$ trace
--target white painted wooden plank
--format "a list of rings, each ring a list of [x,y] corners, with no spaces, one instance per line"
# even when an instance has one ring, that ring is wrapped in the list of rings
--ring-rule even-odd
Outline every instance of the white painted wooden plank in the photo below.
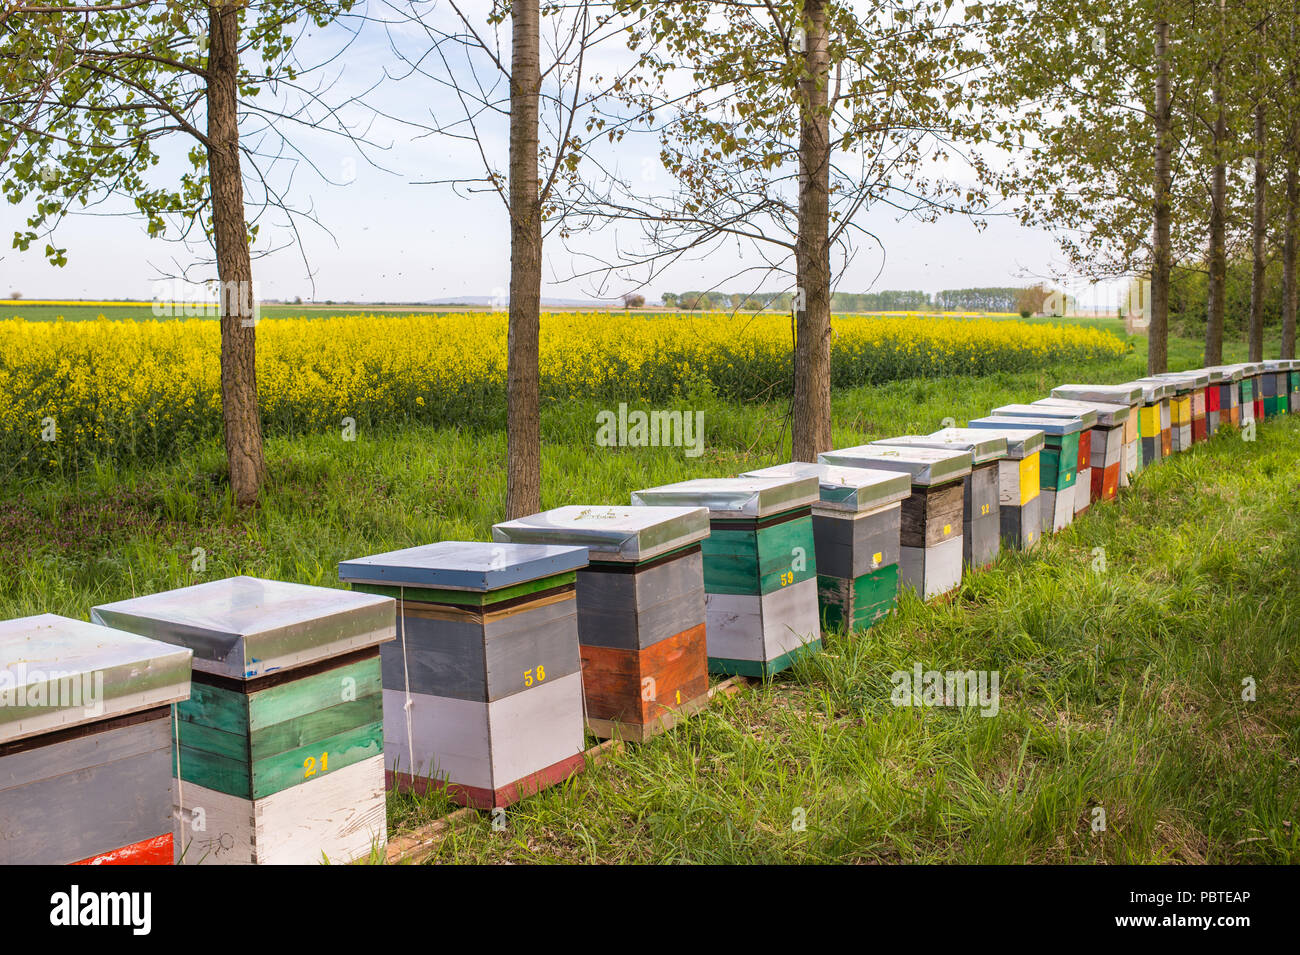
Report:
[[[583,717],[582,675],[577,673],[540,684],[488,704],[492,750],[493,789],[500,789],[529,775],[582,752],[585,740]]]
[[[369,854],[372,845],[386,845],[386,819],[383,757],[375,756],[254,802],[185,782],[180,788],[183,806],[178,808],[176,834],[178,862],[194,865],[235,864],[317,864],[328,858],[331,863],[345,863]]]
[[[812,641],[820,639],[820,614],[816,578],[810,578],[760,597],[763,629],[762,636],[765,659],[773,660]]]
[[[757,595],[706,594],[706,644],[708,657],[745,660],[764,660],[761,598]]]
[[[386,844],[386,804],[383,757],[376,756],[320,776],[302,785],[267,796],[254,803],[257,837],[256,855],[259,864],[306,865],[328,861],[335,864],[346,863],[369,855],[373,848],[383,849]]]
[[[960,585],[962,572],[963,535],[958,535],[938,544],[925,548],[903,547],[900,563],[900,583],[904,586],[910,586],[925,600],[948,592]]]
[[[384,719],[384,764],[387,769],[409,773],[417,778],[442,777],[462,785],[493,789],[488,724],[488,703],[412,693],[411,717],[413,746],[408,746],[405,694],[400,690],[385,689],[383,695]],[[412,748],[415,762],[413,773],[411,766]]]
[[[1091,500],[1091,487],[1092,467],[1078,470],[1075,484],[1074,511],[1076,515],[1089,507]]]

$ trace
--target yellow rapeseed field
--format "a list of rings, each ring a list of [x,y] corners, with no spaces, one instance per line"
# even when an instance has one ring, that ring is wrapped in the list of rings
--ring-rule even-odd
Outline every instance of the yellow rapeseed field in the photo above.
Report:
[[[111,321],[83,322],[0,320],[0,444],[16,463],[44,466],[90,455],[158,457],[184,445],[220,434],[218,324],[213,320]],[[373,427],[413,420],[452,423],[494,414],[503,404],[506,361],[506,317],[500,313],[263,319],[257,328],[259,392],[269,433],[337,429],[345,416]],[[707,390],[727,398],[775,397],[789,392],[792,330],[788,316],[703,314],[649,316],[580,312],[543,316],[541,340],[542,392],[549,399],[663,400]],[[996,320],[853,316],[833,322],[833,384],[837,387],[915,377],[934,377],[1028,370],[1050,363],[1115,359],[1128,349],[1119,338],[1094,329]]]

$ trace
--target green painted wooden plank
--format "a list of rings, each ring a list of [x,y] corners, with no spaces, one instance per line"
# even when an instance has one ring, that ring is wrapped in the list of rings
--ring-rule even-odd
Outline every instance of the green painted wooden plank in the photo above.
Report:
[[[249,745],[251,760],[255,762],[285,752],[317,744],[350,730],[383,720],[382,692],[376,692],[360,699],[313,712],[297,718],[280,722],[252,733]]]
[[[382,692],[382,672],[380,658],[376,656],[253,693],[248,697],[249,717],[249,730],[254,734],[276,724],[297,719],[317,711],[333,708],[350,700],[357,700]]]
[[[816,576],[815,551],[811,515],[805,516],[756,530],[715,528],[703,543],[705,589],[711,593],[722,594],[763,595]],[[795,566],[795,547],[802,548],[803,559]]]
[[[176,730],[182,747],[247,763],[249,759],[249,736],[226,732],[210,726],[186,721],[177,721]]]
[[[414,601],[462,605],[484,606],[517,597],[531,594],[576,582],[576,570],[558,574],[487,592],[420,588],[414,587],[400,588],[391,586],[355,583],[351,584],[351,590]]]
[[[792,666],[796,660],[806,654],[820,651],[822,642],[820,638],[792,650],[770,661],[742,660],[712,657],[708,658],[709,673],[724,675],[737,675],[760,678],[770,677]]]
[[[231,734],[246,738],[249,732],[248,697],[242,693],[192,681],[190,699],[177,705],[177,714],[180,721],[206,726]]]
[[[1078,447],[1078,435],[1069,435],[1074,440],[1065,442],[1062,448],[1058,449],[1047,448],[1040,452],[1040,488],[1044,490],[1063,490],[1074,486],[1077,479]]]
[[[189,782],[214,790],[243,798],[250,798],[250,787],[249,764],[244,760],[235,760],[214,754],[181,747],[179,751],[179,773],[174,760],[173,773],[184,782]]]
[[[763,528],[757,532],[760,581],[760,593],[767,594],[802,581],[812,579],[816,577],[815,548],[811,515]],[[798,554],[802,554],[802,559],[795,562]]]
[[[758,547],[755,532],[751,530],[715,529],[702,542],[704,586],[707,592],[718,594],[732,594],[755,595],[759,594]]]
[[[851,581],[840,577],[818,576],[819,598],[825,624],[832,629],[843,628],[847,620],[849,630],[866,630],[882,617],[888,615],[895,607],[898,590],[899,570],[898,565],[889,565]]]
[[[252,798],[257,799],[301,784],[331,772],[383,753],[382,720],[351,729],[315,743],[256,761],[252,765]],[[308,759],[315,771],[311,776],[306,775]],[[327,768],[322,770],[322,761]]]

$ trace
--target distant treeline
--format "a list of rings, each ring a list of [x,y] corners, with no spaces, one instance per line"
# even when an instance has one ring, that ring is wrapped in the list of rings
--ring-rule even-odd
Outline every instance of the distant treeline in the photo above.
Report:
[[[933,295],[920,290],[890,290],[862,293],[834,292],[832,298],[832,310],[844,312],[942,311],[1018,312],[1018,297],[1024,293],[1024,289],[1007,287],[946,290]],[[679,293],[663,293],[662,302],[664,307],[706,311],[733,309],[791,311],[792,293],[730,293],[714,291],[687,291]]]

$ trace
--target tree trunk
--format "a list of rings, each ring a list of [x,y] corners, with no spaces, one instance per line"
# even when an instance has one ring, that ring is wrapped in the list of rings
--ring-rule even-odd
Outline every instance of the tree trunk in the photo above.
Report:
[[[1223,58],[1225,54],[1221,50],[1214,65],[1213,96],[1216,113],[1213,131],[1213,160],[1209,233],[1209,272],[1205,350],[1205,365],[1210,366],[1223,364],[1223,341],[1226,289],[1226,163],[1224,153],[1227,141],[1226,114],[1224,103],[1224,89]],[[1220,20],[1221,32],[1226,31],[1225,0],[1220,0]]]
[[[1252,229],[1252,271],[1249,340],[1249,361],[1256,362],[1263,360],[1263,344],[1265,260],[1266,198],[1267,175],[1265,160],[1265,144],[1266,126],[1265,105],[1260,91],[1261,98],[1255,108],[1254,203]]]
[[[509,520],[541,511],[540,486],[541,481],[539,352],[542,233],[538,177],[538,138],[540,71],[539,44],[539,0],[515,0],[511,7],[512,27],[511,104],[509,138],[509,191],[511,230],[511,264],[508,337],[507,430],[508,447],[506,515]]]
[[[227,2],[209,5],[209,43],[206,92],[207,110],[208,163],[216,260],[220,285],[221,389],[224,434],[230,485],[238,506],[255,504],[266,469],[256,381],[255,306],[240,162],[237,109],[240,24],[240,6]]]
[[[1153,261],[1149,334],[1148,373],[1153,375],[1167,371],[1167,341],[1171,262],[1170,233],[1171,203],[1171,120],[1170,99],[1169,22],[1163,18],[1156,22],[1156,70],[1154,115],[1156,146],[1155,152]]]
[[[829,59],[827,41],[825,0],[807,0],[804,8],[805,76],[801,83],[799,225],[796,246],[796,336],[794,360],[795,373],[792,434],[792,456],[795,461],[815,462],[820,452],[831,450],[830,304],[829,181],[830,152],[828,102]]]
[[[1283,248],[1283,301],[1281,358],[1295,358],[1296,338],[1296,317],[1298,300],[1297,285],[1297,230],[1300,226],[1300,173],[1295,158],[1288,158],[1288,167],[1285,186],[1287,207]]]
[[[1288,137],[1286,189],[1286,217],[1283,250],[1283,302],[1281,358],[1296,358],[1296,323],[1298,299],[1297,280],[1297,231],[1300,227],[1300,155],[1300,115],[1293,114]],[[1296,104],[1300,86],[1300,74],[1293,60],[1289,67],[1288,80],[1292,103]],[[1295,49],[1296,27],[1296,9],[1293,3],[1290,27],[1291,49]]]

